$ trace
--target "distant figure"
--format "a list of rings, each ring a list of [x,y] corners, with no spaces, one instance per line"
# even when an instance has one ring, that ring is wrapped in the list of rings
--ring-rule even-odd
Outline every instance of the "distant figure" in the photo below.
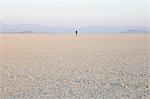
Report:
[[[76,30],[75,32],[77,37],[77,35],[78,31]]]

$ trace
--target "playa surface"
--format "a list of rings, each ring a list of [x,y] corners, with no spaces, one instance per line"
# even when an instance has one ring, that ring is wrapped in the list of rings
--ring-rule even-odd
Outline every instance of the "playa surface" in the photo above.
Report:
[[[0,37],[0,98],[3,99],[104,99],[150,99],[150,58],[150,36],[147,34],[139,35],[141,34],[130,34],[126,35],[122,34],[104,35],[81,35],[77,36],[71,35],[59,35],[37,34],[1,34]]]

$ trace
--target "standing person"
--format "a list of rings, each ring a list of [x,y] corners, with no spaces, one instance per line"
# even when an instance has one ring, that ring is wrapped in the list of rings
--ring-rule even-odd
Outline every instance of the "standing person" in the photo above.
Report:
[[[78,31],[76,30],[75,32],[77,37],[77,35]]]

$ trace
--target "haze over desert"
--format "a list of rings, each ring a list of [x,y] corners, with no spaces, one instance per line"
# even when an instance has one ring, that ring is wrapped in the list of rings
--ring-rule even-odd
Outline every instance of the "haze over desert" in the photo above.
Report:
[[[0,0],[0,99],[150,99],[150,0]]]

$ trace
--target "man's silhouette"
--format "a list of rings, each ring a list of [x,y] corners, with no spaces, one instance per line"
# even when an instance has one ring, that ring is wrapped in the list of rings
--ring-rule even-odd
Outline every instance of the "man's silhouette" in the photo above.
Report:
[[[76,30],[75,32],[77,37],[77,35],[78,31]]]

